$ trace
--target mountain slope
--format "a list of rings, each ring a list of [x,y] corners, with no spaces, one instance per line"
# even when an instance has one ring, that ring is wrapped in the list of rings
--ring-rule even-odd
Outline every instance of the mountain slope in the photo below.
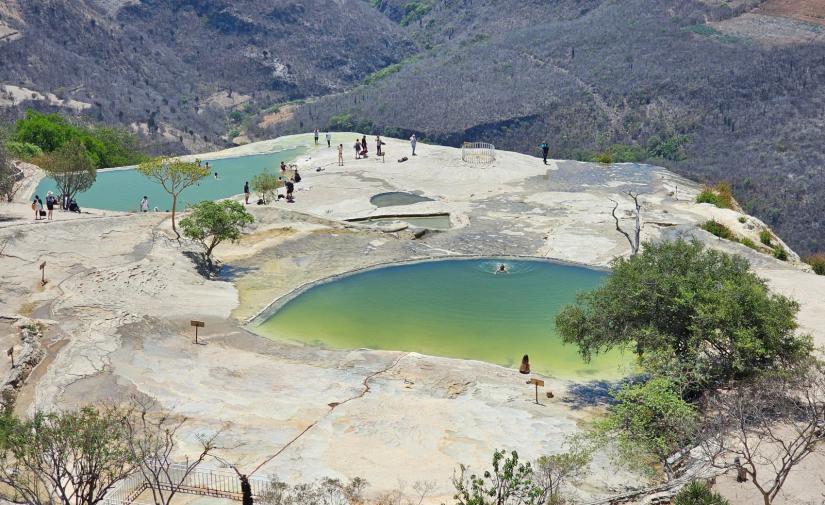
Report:
[[[0,32],[17,34],[0,41],[0,86],[13,86],[12,91],[0,89],[0,100],[21,109],[26,107],[51,108],[55,103],[28,99],[27,92],[52,93],[60,99],[72,99],[89,106],[84,113],[100,121],[142,125],[147,132],[165,129],[185,136],[183,143],[204,142],[224,145],[222,137],[233,125],[227,123],[228,109],[237,108],[253,111],[274,103],[344,90],[370,72],[399,60],[414,51],[414,45],[399,27],[360,0],[325,1],[239,0],[43,0],[34,2],[14,0],[0,8]],[[13,97],[16,87],[28,91]]]
[[[825,181],[822,177],[825,157],[820,149],[825,98],[825,29],[816,24],[759,14],[758,2],[688,2],[681,0],[574,1],[534,2],[467,0],[463,2],[429,2],[420,17],[401,17],[411,38],[431,48],[377,81],[344,94],[326,98],[294,111],[293,120],[271,126],[263,135],[295,130],[295,122],[307,124],[345,122],[389,132],[415,132],[433,140],[455,145],[464,140],[489,140],[502,148],[537,153],[537,145],[547,138],[554,156],[578,158],[622,144],[643,152],[654,146],[664,159],[655,159],[680,173],[706,182],[729,180],[745,209],[769,222],[802,254],[825,249]],[[394,20],[411,2],[386,0],[377,7]]]

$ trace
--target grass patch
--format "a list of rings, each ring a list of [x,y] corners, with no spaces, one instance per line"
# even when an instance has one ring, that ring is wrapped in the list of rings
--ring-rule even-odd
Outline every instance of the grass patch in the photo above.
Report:
[[[734,209],[734,201],[730,184],[726,182],[720,182],[712,187],[705,187],[697,197],[696,202],[699,203],[708,203],[714,205],[719,208]]]
[[[720,238],[733,241],[737,241],[736,240],[735,236],[731,230],[724,225],[714,220],[710,220],[700,225],[700,228]]]
[[[807,257],[803,260],[811,266],[814,272],[818,275],[825,275],[825,253],[819,253]]]
[[[747,222],[747,218],[745,216],[741,216],[737,218],[739,223],[744,224]]]
[[[740,243],[754,250],[759,251],[760,251],[760,246],[755,243],[754,241],[747,237],[740,240]]]
[[[773,237],[770,231],[766,230],[762,230],[759,234],[759,238],[761,243],[769,247],[773,247],[773,242],[772,244]]]
[[[778,245],[776,245],[773,249],[773,256],[777,259],[781,260],[782,261],[787,261],[788,259],[788,255],[786,250],[782,247]]]

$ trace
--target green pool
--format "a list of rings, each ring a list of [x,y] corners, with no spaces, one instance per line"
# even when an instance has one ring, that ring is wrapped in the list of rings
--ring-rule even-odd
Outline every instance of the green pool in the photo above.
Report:
[[[632,369],[632,355],[615,352],[600,356],[587,365],[580,360],[575,346],[562,344],[554,326],[554,318],[561,307],[573,301],[577,292],[597,287],[608,273],[590,269],[538,260],[465,259],[426,262],[393,266],[358,273],[312,287],[286,303],[252,330],[268,337],[293,340],[313,345],[342,349],[363,348],[414,351],[427,354],[485,361],[517,368],[523,354],[529,354],[533,372],[565,378],[616,378],[624,376]],[[506,263],[509,273],[496,275],[495,270],[500,263]]]
[[[272,153],[221,159],[208,160],[213,172],[218,172],[218,179],[211,175],[202,180],[198,185],[189,188],[182,193],[177,208],[182,209],[185,205],[207,200],[226,198],[243,192],[244,182],[268,168],[276,173],[281,161],[289,162],[304,152],[304,148],[293,148]],[[138,211],[140,199],[145,195],[149,197],[150,208],[158,207],[162,212],[171,209],[171,198],[160,185],[148,179],[132,169],[116,169],[99,172],[94,184],[88,191],[79,194],[76,198],[81,208],[92,208],[122,211]],[[44,198],[48,190],[57,193],[55,182],[50,178],[45,178],[37,188],[37,194]]]

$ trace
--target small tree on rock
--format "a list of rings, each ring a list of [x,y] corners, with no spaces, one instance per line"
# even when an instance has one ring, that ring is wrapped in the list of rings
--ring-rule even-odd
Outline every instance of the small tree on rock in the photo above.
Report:
[[[185,189],[197,183],[209,174],[208,169],[196,162],[186,162],[174,159],[160,157],[140,164],[137,169],[143,175],[158,182],[166,192],[172,196],[172,228],[178,237],[181,235],[177,232],[175,217],[178,197]]]
[[[74,198],[77,193],[86,191],[93,185],[96,179],[96,169],[84,145],[78,139],[67,142],[54,151],[35,159],[35,164],[37,164],[54,180],[61,195]]]
[[[251,185],[252,190],[259,194],[265,204],[273,200],[277,191],[281,184],[280,179],[275,175],[267,171],[264,171],[252,178]]]
[[[504,450],[496,450],[493,455],[492,464],[492,470],[488,470],[481,474],[467,474],[467,467],[460,465],[458,474],[454,475],[453,481],[456,491],[454,498],[456,505],[538,505],[540,490],[532,481],[533,471],[530,463],[520,463],[517,452],[513,451],[508,458]]]
[[[219,202],[207,201],[200,202],[192,207],[190,215],[180,221],[183,235],[197,241],[203,246],[205,258],[211,263],[214,248],[221,243],[228,240],[234,242],[240,239],[241,233],[244,227],[254,222],[254,218],[241,203],[231,200],[224,200]]]

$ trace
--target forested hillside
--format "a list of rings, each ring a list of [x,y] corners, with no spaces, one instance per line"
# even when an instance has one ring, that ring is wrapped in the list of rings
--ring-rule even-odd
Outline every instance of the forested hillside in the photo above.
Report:
[[[656,162],[703,182],[730,181],[742,206],[771,223],[802,254],[825,248],[825,156],[822,151],[825,96],[825,25],[762,13],[769,5],[759,2],[689,2],[681,0],[561,0],[556,2],[471,0],[452,2],[381,0],[373,5],[405,29],[422,48],[422,53],[380,73],[350,93],[325,98],[294,111],[292,120],[272,126],[264,135],[316,125],[342,128],[350,126],[392,134],[416,133],[434,141],[455,145],[464,140],[488,140],[501,148],[537,153],[537,145],[547,138],[554,157]]]
[[[76,113],[94,121],[131,125],[170,150],[195,150],[224,145],[243,129],[246,117],[272,104],[345,90],[371,72],[395,62],[416,50],[400,27],[360,0],[327,1],[237,0],[4,0],[0,7],[0,113],[19,118],[27,108]]]

